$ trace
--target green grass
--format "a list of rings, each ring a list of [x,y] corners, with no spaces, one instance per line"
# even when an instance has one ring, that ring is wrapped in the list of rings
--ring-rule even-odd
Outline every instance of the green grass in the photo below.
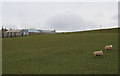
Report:
[[[23,37],[9,38],[5,38],[1,41],[3,41],[2,45],[3,52],[2,50],[3,60],[2,65],[3,70],[3,74],[117,74],[118,72],[118,29],[112,29],[110,30],[103,30],[84,32],[68,33],[41,35],[27,36]],[[111,51],[105,51],[103,57],[98,57],[94,58],[93,51],[96,50],[104,50],[105,45],[108,45],[112,43],[113,45],[113,50]]]

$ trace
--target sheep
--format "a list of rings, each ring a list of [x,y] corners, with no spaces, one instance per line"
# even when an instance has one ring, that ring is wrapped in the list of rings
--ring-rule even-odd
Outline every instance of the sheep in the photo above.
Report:
[[[103,55],[103,51],[102,50],[100,51],[95,51],[94,53],[94,57],[98,56],[102,56]]]
[[[112,44],[108,46],[105,46],[105,50],[112,50]]]

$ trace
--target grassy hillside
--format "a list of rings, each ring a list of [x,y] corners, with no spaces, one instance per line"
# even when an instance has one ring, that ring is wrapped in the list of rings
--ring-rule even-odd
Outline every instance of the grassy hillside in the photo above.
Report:
[[[3,53],[3,74],[114,74],[118,73],[118,36],[117,29],[112,29],[110,30],[104,30],[85,32],[68,33],[60,34],[56,34],[40,35],[30,36],[11,38],[4,38],[3,41],[3,47],[2,45]],[[93,54],[93,50],[104,50],[105,45],[108,45],[112,43],[113,45],[113,50],[111,51],[105,51],[103,57],[98,57],[94,58]]]

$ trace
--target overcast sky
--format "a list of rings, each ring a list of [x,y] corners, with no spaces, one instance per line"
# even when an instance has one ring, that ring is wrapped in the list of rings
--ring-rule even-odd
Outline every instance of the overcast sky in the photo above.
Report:
[[[2,5],[2,25],[7,28],[15,28],[13,29],[22,28],[29,28],[46,29],[54,29],[58,31],[77,31],[86,29],[90,29],[99,28],[101,24],[102,28],[111,27],[117,27],[118,25],[118,3],[116,2],[5,2],[1,4],[0,5]]]

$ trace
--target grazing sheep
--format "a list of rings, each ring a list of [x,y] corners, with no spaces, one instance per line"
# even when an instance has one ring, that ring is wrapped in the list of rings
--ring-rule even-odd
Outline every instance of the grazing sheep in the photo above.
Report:
[[[105,50],[112,50],[112,44],[108,46],[105,46]]]
[[[103,51],[102,50],[100,51],[95,51],[94,54],[95,58],[97,56],[102,56],[103,55]]]

